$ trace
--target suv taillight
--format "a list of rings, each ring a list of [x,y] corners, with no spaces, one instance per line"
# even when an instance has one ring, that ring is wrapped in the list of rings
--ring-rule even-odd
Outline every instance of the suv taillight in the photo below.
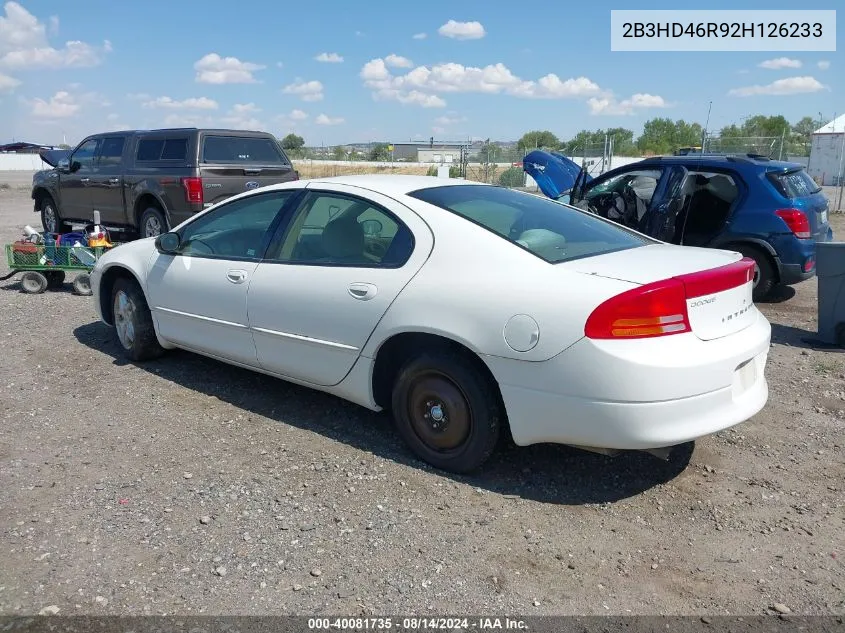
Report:
[[[181,179],[181,182],[185,190],[186,200],[190,203],[202,204],[204,202],[203,185],[202,177],[186,177]]]
[[[596,308],[585,323],[585,336],[592,339],[622,339],[654,337],[691,332],[686,300],[718,293],[752,282],[754,273],[754,261],[748,257],[722,267],[687,274],[637,287],[610,298]]]
[[[806,239],[811,237],[810,225],[807,217],[800,209],[788,208],[786,209],[779,209],[775,211],[775,214],[782,219],[797,238]]]

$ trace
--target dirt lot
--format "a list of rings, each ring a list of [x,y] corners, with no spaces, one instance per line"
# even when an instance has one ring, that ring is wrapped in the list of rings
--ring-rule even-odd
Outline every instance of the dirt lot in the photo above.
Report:
[[[0,370],[0,614],[31,614],[53,605],[62,614],[356,614],[360,613],[761,614],[780,602],[799,614],[845,613],[845,438],[845,353],[809,349],[801,338],[815,330],[816,281],[807,282],[762,308],[773,324],[774,338],[768,369],[771,399],[762,413],[737,428],[700,441],[685,471],[673,473],[650,455],[631,455],[613,459],[556,446],[505,449],[476,477],[454,477],[433,471],[411,457],[391,431],[389,419],[324,395],[181,352],[139,367],[123,361],[109,329],[96,322],[91,300],[62,291],[25,296],[14,279],[0,283],[0,329],[5,342]],[[24,223],[40,226],[24,188],[0,188],[0,242],[16,240]],[[845,216],[833,216],[837,233],[845,236]]]

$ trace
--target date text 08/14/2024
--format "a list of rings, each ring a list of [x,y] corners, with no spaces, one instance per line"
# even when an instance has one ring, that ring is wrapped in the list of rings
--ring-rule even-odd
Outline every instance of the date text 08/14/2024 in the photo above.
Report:
[[[308,630],[343,631],[392,630],[442,630],[446,631],[465,630],[523,630],[528,628],[523,620],[510,618],[488,617],[471,618],[461,617],[422,617],[380,618],[351,617],[347,618],[308,618]]]

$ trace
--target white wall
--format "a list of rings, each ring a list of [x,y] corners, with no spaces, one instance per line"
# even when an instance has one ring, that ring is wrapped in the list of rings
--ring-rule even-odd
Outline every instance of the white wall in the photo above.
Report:
[[[837,175],[841,170],[840,164],[845,134],[815,134],[812,141],[811,150],[807,172],[824,186],[834,186],[841,183],[841,179],[837,183]]]
[[[0,171],[34,171],[51,168],[48,164],[43,162],[38,154],[28,154],[0,153]]]

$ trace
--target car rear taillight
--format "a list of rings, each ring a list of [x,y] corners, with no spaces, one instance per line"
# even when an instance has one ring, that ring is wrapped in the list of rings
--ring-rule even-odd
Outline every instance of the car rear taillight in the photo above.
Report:
[[[779,209],[775,211],[775,214],[782,219],[797,238],[806,239],[811,237],[810,225],[807,217],[800,209],[788,208],[786,209]]]
[[[585,326],[585,336],[592,339],[622,339],[655,337],[692,332],[686,303],[688,299],[719,293],[752,282],[754,274],[754,261],[748,257],[737,262],[713,269],[678,276],[637,287],[610,298],[596,308],[587,319]]]
[[[182,184],[185,190],[186,200],[190,203],[196,203],[200,204],[204,203],[203,184],[202,178],[198,177],[186,177],[181,179]]]

